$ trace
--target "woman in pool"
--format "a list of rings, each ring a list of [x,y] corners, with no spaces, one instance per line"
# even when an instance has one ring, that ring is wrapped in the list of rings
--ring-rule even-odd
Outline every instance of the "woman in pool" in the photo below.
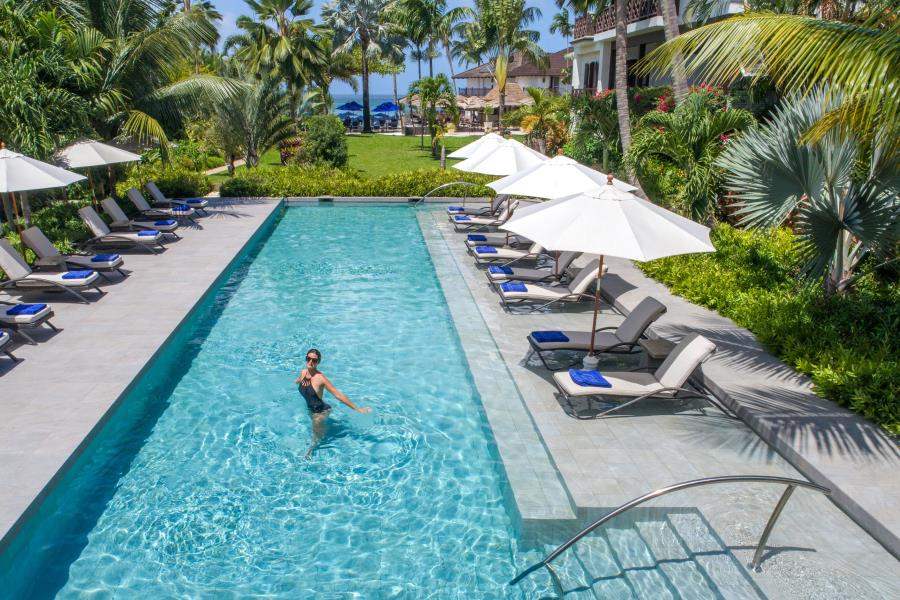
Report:
[[[312,348],[306,354],[306,367],[295,381],[301,394],[305,400],[311,415],[313,435],[311,445],[306,456],[310,457],[315,448],[324,435],[326,427],[326,421],[332,407],[323,401],[322,396],[326,389],[351,409],[361,413],[369,413],[371,409],[357,406],[332,384],[330,380],[322,373],[317,368],[321,360],[321,354],[318,349]]]

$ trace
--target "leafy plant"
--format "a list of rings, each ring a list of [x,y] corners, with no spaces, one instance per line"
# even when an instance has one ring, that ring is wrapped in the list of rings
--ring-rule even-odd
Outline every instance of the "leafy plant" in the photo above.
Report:
[[[318,115],[307,118],[304,122],[304,130],[302,134],[302,140],[297,160],[302,163],[320,163],[333,167],[341,167],[347,164],[348,152],[345,136],[346,130],[340,119],[333,115]]]
[[[435,152],[435,136],[440,114],[438,110],[443,111],[444,116],[455,122],[458,118],[459,113],[456,102],[456,95],[450,82],[446,75],[440,74],[435,77],[425,77],[413,83],[410,87],[410,94],[418,94],[420,105],[429,128],[429,133],[431,140],[432,152]]]
[[[155,163],[153,164],[137,165],[129,170],[125,179],[116,185],[116,189],[118,197],[124,197],[128,189],[133,187],[142,190],[144,185],[150,181],[154,181],[162,193],[168,197],[177,198],[192,198],[206,196],[212,189],[212,184],[204,174],[176,165]]]
[[[560,97],[545,89],[529,87],[526,91],[532,99],[534,103],[524,105],[507,115],[507,122],[518,125],[526,134],[528,138],[537,140],[545,153],[555,153],[557,149],[564,145],[568,138],[569,104],[568,97]]]

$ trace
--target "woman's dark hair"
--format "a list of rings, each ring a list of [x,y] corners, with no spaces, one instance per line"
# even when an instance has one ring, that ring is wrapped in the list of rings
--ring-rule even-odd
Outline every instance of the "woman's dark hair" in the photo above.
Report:
[[[314,348],[310,348],[306,353],[307,357],[310,353],[314,353],[316,355],[317,359],[321,360],[321,353],[318,349]]]

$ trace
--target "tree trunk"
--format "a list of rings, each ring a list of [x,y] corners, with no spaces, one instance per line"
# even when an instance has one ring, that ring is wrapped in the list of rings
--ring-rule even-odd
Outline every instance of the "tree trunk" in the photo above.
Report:
[[[666,41],[672,41],[680,35],[677,9],[675,0],[659,0],[663,14],[665,26],[664,32]],[[681,103],[688,93],[688,89],[683,58],[681,54],[677,53],[673,58],[673,88],[676,105]]]
[[[228,156],[228,164],[227,171],[229,176],[233,178],[235,171],[235,156],[234,152],[230,152]]]
[[[393,88],[393,100],[395,105],[399,107],[398,87],[397,82],[397,74],[392,72]],[[402,118],[403,111],[398,108],[397,116],[398,114],[398,123],[401,134],[403,131],[403,116]]]
[[[11,195],[7,193],[2,194],[2,201],[5,217],[11,231],[14,231],[16,227],[15,224],[15,219],[12,208]]]
[[[419,94],[419,109],[420,131],[420,148],[424,148],[424,121],[422,101],[421,94]],[[417,55],[418,79],[420,82],[422,78],[421,57],[422,56],[421,49],[421,45],[417,45]]]
[[[631,138],[630,121],[627,88],[627,67],[626,0],[616,0],[615,6],[616,10],[615,47],[616,55],[615,76],[616,99],[618,118],[619,130],[623,154],[627,151],[630,146]]]
[[[446,166],[446,149],[443,143],[441,143],[440,160],[440,166],[441,170],[445,170]]]
[[[457,85],[455,81],[455,72],[451,55],[449,40],[444,44],[445,52],[448,61],[451,77],[451,81],[453,88],[454,94],[458,93],[457,92]]]
[[[363,133],[372,133],[371,124],[370,104],[369,91],[369,75],[367,51],[368,45],[368,40],[364,39],[361,42],[362,57],[361,64],[361,70],[363,94]]]
[[[502,136],[504,132],[503,125],[503,120],[505,105],[505,85],[504,88],[500,90],[499,95],[498,118],[498,127]]]

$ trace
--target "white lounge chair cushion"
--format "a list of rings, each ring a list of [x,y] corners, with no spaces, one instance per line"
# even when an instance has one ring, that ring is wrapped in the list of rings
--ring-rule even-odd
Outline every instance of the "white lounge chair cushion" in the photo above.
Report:
[[[590,350],[591,331],[561,331],[570,340],[566,342],[544,342],[542,343],[534,342],[536,346],[542,350]],[[599,350],[619,345],[623,342],[613,333],[609,331],[601,331],[596,333],[595,337],[594,346],[595,350]]]
[[[11,338],[10,334],[8,332],[0,330],[0,347],[2,347],[6,345],[6,344],[10,342]]]
[[[503,246],[516,244],[531,243],[527,240],[519,236],[502,233],[486,233],[482,234],[472,234],[475,235],[481,235],[486,239],[482,241],[471,241],[467,239],[464,243],[470,248],[474,248],[477,246]]]
[[[35,322],[47,316],[52,311],[49,305],[46,306],[41,310],[34,314],[20,315],[8,315],[6,311],[13,307],[8,305],[0,304],[0,322],[16,324],[25,324]]]
[[[554,287],[530,284],[525,284],[526,291],[522,292],[508,292],[501,289],[500,292],[503,297],[507,299],[530,299],[550,301],[571,295],[570,289],[566,286],[558,286]]]
[[[665,387],[656,378],[654,374],[643,372],[601,372],[604,378],[610,383],[611,387],[602,387],[582,386],[575,383],[567,371],[560,371],[553,374],[555,380],[561,388],[570,396],[594,396],[599,395],[608,396],[636,397],[655,392]]]
[[[131,224],[136,227],[143,229],[150,229],[162,232],[174,232],[178,227],[178,222],[174,223],[157,224],[157,221],[131,221]],[[162,223],[162,221],[158,222]]]
[[[50,282],[57,283],[66,287],[78,287],[92,284],[99,278],[99,274],[94,272],[84,278],[72,279],[64,279],[65,272],[34,272],[23,278],[16,280],[16,284],[21,287],[30,286],[39,287],[46,286],[46,282]]]
[[[197,199],[178,200],[178,201],[173,200],[172,203],[183,203],[193,208],[204,208],[208,206],[208,201],[204,199],[197,198]]]
[[[462,225],[489,225],[500,224],[503,222],[494,217],[469,217],[461,219],[454,215],[453,222]]]
[[[521,258],[530,254],[529,250],[516,249],[504,247],[498,247],[496,252],[480,252],[476,249],[474,252],[475,257],[482,260],[511,260]]]
[[[99,269],[111,269],[116,268],[124,264],[124,259],[120,256],[113,260],[101,261],[93,261],[94,255],[68,255],[64,257],[67,263],[74,264],[88,268]]]
[[[114,242],[118,240],[125,240],[132,241],[143,244],[152,243],[157,243],[161,234],[157,231],[154,231],[154,236],[144,235],[138,235],[138,232],[131,232],[125,231],[123,232],[116,232],[109,235],[103,236],[102,241],[109,242]]]
[[[508,280],[523,281],[539,281],[551,277],[554,273],[552,269],[536,269],[515,267],[511,267],[512,274],[496,273],[488,271],[488,277],[493,281],[504,281]]]

